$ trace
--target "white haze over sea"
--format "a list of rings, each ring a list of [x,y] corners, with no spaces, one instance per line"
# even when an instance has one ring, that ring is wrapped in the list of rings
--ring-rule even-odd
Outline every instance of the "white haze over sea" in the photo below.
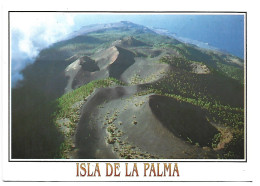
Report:
[[[33,62],[34,59],[38,54],[40,50],[61,39],[66,35],[71,32],[74,24],[74,20],[73,15],[66,14],[40,13],[11,13],[10,20],[11,47],[11,53],[12,59],[11,64],[12,72],[12,86],[20,79],[22,79],[22,75],[20,73],[21,70],[25,68],[25,66]]]
[[[35,12],[10,12],[10,19],[11,51],[11,77],[12,87],[20,80],[23,78],[21,72],[27,65],[34,62],[34,60],[42,49],[47,47],[56,42],[65,38],[70,33],[78,30],[82,27],[87,25],[117,22],[122,21],[128,21],[150,27],[161,28],[166,29],[180,37],[201,41],[204,43],[209,43],[211,46],[223,49],[236,55],[242,57],[244,49],[243,16],[239,15],[226,16],[222,15],[189,15],[149,14],[120,14],[104,13],[100,14],[96,13],[87,13]],[[222,46],[228,48],[221,48]]]

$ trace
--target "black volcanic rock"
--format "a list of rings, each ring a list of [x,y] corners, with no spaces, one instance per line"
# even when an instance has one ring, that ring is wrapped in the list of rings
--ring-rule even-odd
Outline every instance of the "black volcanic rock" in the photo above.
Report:
[[[212,140],[216,134],[219,134],[218,130],[214,127],[206,120],[205,115],[201,109],[191,104],[185,102],[181,102],[171,98],[165,96],[153,95],[149,97],[149,104],[152,111],[159,121],[172,132],[177,136],[185,140],[191,140],[193,144],[198,143],[203,146],[211,146]]]
[[[135,54],[132,52],[123,48],[116,46],[118,47],[116,47],[119,52],[119,54],[117,58],[112,64],[108,66],[109,73],[109,77],[112,77],[120,79],[121,74],[130,66],[133,64],[134,64],[135,60],[134,61]]]
[[[83,70],[91,72],[98,71],[100,70],[98,66],[97,65],[94,60],[87,56],[84,56],[80,58],[80,65],[81,65]]]
[[[215,157],[220,154],[237,152],[236,157],[243,158],[244,106],[244,73],[242,60],[216,51],[205,50],[195,46],[180,42],[172,38],[157,34],[144,26],[125,21],[116,23],[86,26],[73,33],[65,40],[57,43],[41,51],[35,62],[27,66],[22,73],[24,77],[16,88],[12,88],[11,104],[12,158],[60,158],[65,148],[71,144],[66,144],[68,138],[74,138],[75,131],[66,134],[60,128],[71,126],[57,126],[57,120],[65,119],[71,122],[81,136],[76,137],[76,146],[72,144],[74,149],[80,148],[80,158],[130,158],[149,159],[165,157],[169,159],[180,158],[195,159],[210,158],[208,148]],[[193,73],[190,63],[202,67],[207,67],[211,73]],[[119,136],[114,133],[108,136],[107,126],[116,126]],[[118,141],[112,146],[107,142],[106,138],[113,135]],[[125,150],[130,148],[129,144],[133,145],[130,151],[136,153],[131,158]],[[103,149],[108,152],[109,156],[101,156]],[[67,86],[72,91],[65,95]],[[225,135],[220,136],[216,126]],[[225,147],[226,145],[230,145],[227,153]],[[216,138],[221,138],[221,145]],[[115,150],[125,151],[119,153]],[[77,113],[76,119],[73,113]],[[80,104],[84,105],[80,109]],[[205,150],[202,146],[207,146]]]

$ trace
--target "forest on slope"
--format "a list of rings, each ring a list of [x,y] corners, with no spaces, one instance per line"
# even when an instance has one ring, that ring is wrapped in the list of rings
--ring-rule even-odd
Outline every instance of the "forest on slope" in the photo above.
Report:
[[[69,39],[56,43],[40,52],[34,63],[26,67],[22,72],[24,79],[20,81],[16,87],[12,88],[11,97],[12,120],[11,125],[12,159],[92,158],[112,158],[153,159],[157,158],[178,159],[244,159],[244,64],[243,60],[235,56],[213,50],[202,49],[194,45],[183,43],[171,37],[160,35],[143,26],[128,22],[120,22],[113,24],[91,28],[86,27],[73,35]]]

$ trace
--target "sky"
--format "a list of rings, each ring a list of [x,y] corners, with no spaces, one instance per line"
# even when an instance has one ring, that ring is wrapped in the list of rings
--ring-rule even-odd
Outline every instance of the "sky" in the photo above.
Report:
[[[21,72],[28,64],[33,63],[35,58],[39,53],[41,49],[45,48],[58,41],[63,39],[70,33],[77,30],[86,25],[107,23],[123,21],[128,21],[150,27],[161,28],[167,29],[178,37],[186,38],[206,43],[212,46],[242,58],[244,57],[244,15],[203,15],[163,14],[125,14],[119,13],[115,14],[109,13],[85,13],[37,12],[11,12],[10,17],[11,53],[11,62],[12,86],[15,86],[16,82],[23,78]]]

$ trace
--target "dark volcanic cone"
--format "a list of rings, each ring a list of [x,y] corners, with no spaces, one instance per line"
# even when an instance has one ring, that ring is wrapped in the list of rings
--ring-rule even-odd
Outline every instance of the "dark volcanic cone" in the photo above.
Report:
[[[98,77],[100,76],[95,75],[94,71],[95,72],[99,72],[100,69],[97,64],[96,61],[87,56],[83,56],[83,57],[78,58],[80,67],[77,73],[73,79],[72,84],[72,88],[74,89],[79,87],[93,80],[102,78],[102,76]]]
[[[78,156],[80,158],[97,158],[98,150],[101,158],[116,158],[111,150],[104,142],[104,137],[101,130],[100,126],[96,122],[97,106],[105,102],[120,98],[127,93],[123,87],[116,87],[114,88],[101,88],[96,91],[83,106],[81,118],[78,125],[76,135],[76,145],[79,149]]]
[[[83,70],[91,72],[98,71],[100,70],[98,66],[97,65],[94,60],[87,56],[84,56],[80,58],[80,65],[81,65]]]
[[[130,66],[134,64],[135,60],[134,59],[135,55],[134,53],[130,51],[117,46],[118,47],[116,47],[119,52],[119,54],[117,58],[112,64],[108,66],[109,73],[109,77],[113,77],[119,79],[120,79],[121,74]]]
[[[211,145],[212,140],[214,136],[219,131],[209,123],[205,118],[205,116],[201,109],[195,106],[188,103],[178,101],[169,97],[156,95],[149,96],[149,104],[152,111],[159,121],[175,135],[185,140],[189,139],[194,143],[198,143],[203,146],[207,146]]]

